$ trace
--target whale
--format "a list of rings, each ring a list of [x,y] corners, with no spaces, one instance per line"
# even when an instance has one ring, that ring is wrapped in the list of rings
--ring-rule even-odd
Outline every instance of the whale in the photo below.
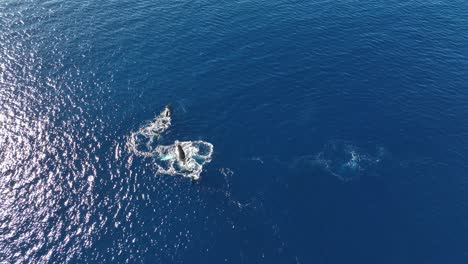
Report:
[[[171,104],[167,104],[169,105],[166,105],[162,113],[162,115],[166,117],[170,117],[172,113],[171,110]]]
[[[178,159],[183,162],[185,162],[186,156],[184,151],[181,145],[179,144],[177,144],[177,151]]]

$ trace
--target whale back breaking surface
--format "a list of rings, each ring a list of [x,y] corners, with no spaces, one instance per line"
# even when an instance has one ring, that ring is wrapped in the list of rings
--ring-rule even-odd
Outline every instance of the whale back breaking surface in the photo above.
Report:
[[[185,157],[185,153],[183,149],[180,144],[177,144],[177,149],[179,160],[184,161],[185,161],[186,155]]]

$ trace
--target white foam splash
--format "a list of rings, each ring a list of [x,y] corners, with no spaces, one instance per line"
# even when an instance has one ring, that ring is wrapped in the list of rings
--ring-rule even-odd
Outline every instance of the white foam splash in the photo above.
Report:
[[[171,120],[170,109],[166,106],[163,111],[155,118],[150,122],[135,132],[131,133],[130,137],[127,144],[130,149],[130,151],[139,156],[152,157],[154,156],[155,146],[160,139],[162,134],[171,126]]]
[[[176,141],[171,145],[163,145],[157,146],[155,152],[156,164],[158,167],[158,173],[163,174],[176,175],[180,175],[191,178],[196,180],[199,179],[203,169],[203,165],[210,162],[213,151],[213,145],[210,143],[202,141],[188,141],[180,142]],[[180,145],[184,150],[186,157],[184,161],[179,160],[177,157],[177,145]]]
[[[136,155],[145,157],[152,158],[157,168],[157,174],[172,175],[179,175],[198,180],[203,170],[203,166],[211,161],[213,150],[213,144],[203,141],[176,141],[171,145],[161,145],[162,136],[171,125],[171,120],[170,111],[167,106],[155,119],[131,134],[128,140],[127,145],[130,151]],[[177,145],[181,146],[185,154],[185,161],[178,160]]]

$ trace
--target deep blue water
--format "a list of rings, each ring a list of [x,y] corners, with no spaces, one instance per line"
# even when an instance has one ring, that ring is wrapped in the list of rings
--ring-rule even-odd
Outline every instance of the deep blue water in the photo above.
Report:
[[[301,1],[283,0],[261,1],[133,1],[1,1],[0,5],[0,263],[319,263],[468,263],[468,3],[464,1],[349,1]],[[199,181],[157,173],[153,159],[134,156],[126,145],[130,134],[155,117],[170,102],[174,110],[169,140],[203,140],[214,144],[214,152]]]

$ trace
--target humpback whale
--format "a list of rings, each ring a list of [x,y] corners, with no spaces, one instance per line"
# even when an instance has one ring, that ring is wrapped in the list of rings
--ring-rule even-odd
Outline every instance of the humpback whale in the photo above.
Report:
[[[185,153],[181,145],[179,144],[177,144],[177,151],[178,157],[180,161],[185,162],[185,158],[186,159]]]
[[[163,111],[163,116],[168,117],[172,116],[171,115],[171,105],[169,104],[167,105],[166,105]]]

